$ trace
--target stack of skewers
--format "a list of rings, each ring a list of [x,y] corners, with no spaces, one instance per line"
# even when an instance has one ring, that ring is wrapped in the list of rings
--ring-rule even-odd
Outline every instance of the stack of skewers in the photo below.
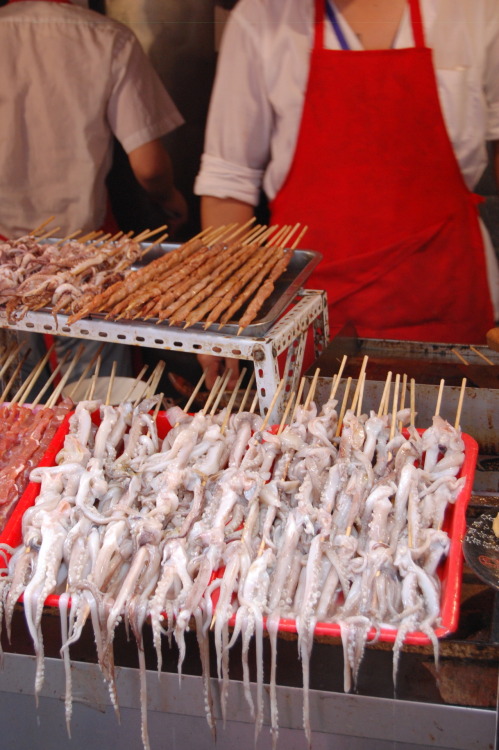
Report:
[[[144,243],[166,227],[136,235],[119,233],[113,236],[96,232],[77,238],[77,232],[61,240],[45,242],[52,232],[40,233],[40,228],[26,237],[0,243],[0,305],[5,305],[9,322],[14,323],[31,311],[49,308],[56,317],[58,313],[69,315],[68,325],[89,315],[99,313],[112,320],[137,319],[186,327],[202,322],[204,329],[217,324],[220,329],[229,322],[236,322],[239,334],[255,319],[288,265],[306,230],[299,225],[279,227],[253,226],[252,220],[244,225],[234,224],[207,230],[149,263],[134,268],[153,247],[164,242],[168,234],[163,234],[151,244]]]
[[[461,497],[466,479],[459,476],[465,453],[459,426],[465,380],[453,426],[439,416],[444,385],[440,387],[432,426],[423,433],[416,429],[415,382],[389,374],[378,410],[362,413],[367,357],[363,362],[354,395],[350,398],[351,379],[347,380],[341,405],[336,398],[346,357],[320,410],[314,400],[318,371],[304,399],[305,379],[288,399],[281,424],[273,426],[256,413],[257,399],[245,410],[252,385],[250,381],[237,412],[232,411],[244,372],[225,409],[218,409],[228,378],[219,378],[200,414],[189,415],[190,404],[158,414],[162,396],[114,407],[91,399],[79,403],[69,421],[69,432],[54,467],[35,469],[30,478],[40,484],[40,493],[33,507],[24,513],[22,541],[16,549],[4,549],[8,565],[1,580],[8,632],[16,600],[23,594],[25,613],[37,657],[35,692],[39,694],[43,681],[42,609],[48,597],[56,595],[60,613],[67,683],[66,714],[68,726],[71,718],[70,646],[79,638],[86,619],[92,618],[98,661],[116,711],[119,704],[114,677],[113,640],[117,622],[124,619],[137,640],[141,678],[143,745],[149,748],[143,633],[145,622],[150,622],[160,670],[162,634],[175,638],[179,649],[179,672],[185,655],[185,631],[194,625],[200,650],[208,724],[215,731],[210,675],[208,639],[213,632],[224,717],[229,689],[229,649],[241,635],[245,693],[259,733],[263,722],[263,682],[262,639],[265,626],[271,643],[270,701],[273,744],[277,743],[276,665],[277,637],[282,623],[293,621],[303,667],[304,729],[310,742],[308,671],[314,633],[321,623],[335,624],[344,646],[346,691],[356,683],[366,641],[388,628],[394,642],[394,678],[400,649],[409,632],[420,631],[439,650],[435,632],[440,622],[441,585],[437,573],[453,542],[445,528],[447,511]],[[253,637],[256,643],[257,667],[256,701],[249,682],[248,649]]]

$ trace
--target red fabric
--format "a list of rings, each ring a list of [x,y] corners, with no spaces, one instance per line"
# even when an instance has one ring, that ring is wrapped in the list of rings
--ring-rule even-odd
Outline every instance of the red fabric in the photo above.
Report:
[[[299,221],[307,225],[306,246],[322,252],[325,257],[306,285],[327,290],[331,325],[333,331],[351,320],[360,336],[433,341],[477,343],[484,341],[486,332],[493,324],[492,306],[487,282],[483,244],[478,221],[477,198],[466,188],[446,130],[438,97],[431,50],[425,47],[418,0],[410,0],[416,47],[401,50],[337,51],[324,49],[324,0],[316,0],[316,29],[302,119],[294,159],[289,173],[272,206],[272,221],[280,225]]]

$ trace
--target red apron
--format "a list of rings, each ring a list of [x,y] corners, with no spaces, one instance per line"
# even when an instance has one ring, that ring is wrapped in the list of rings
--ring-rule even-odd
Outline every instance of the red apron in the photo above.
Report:
[[[327,290],[332,334],[351,321],[363,337],[450,342],[481,343],[494,323],[477,209],[479,198],[467,189],[448,137],[439,102],[431,50],[425,46],[418,0],[409,0],[415,48],[366,51],[324,50],[324,0],[315,0],[315,37],[301,123],[294,157],[288,176],[272,204],[272,221],[282,225],[299,221],[308,226],[305,246],[323,253],[324,258],[306,286]]]

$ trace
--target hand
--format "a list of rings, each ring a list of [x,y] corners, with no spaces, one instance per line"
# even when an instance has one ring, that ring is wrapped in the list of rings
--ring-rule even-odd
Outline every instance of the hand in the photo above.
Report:
[[[161,203],[161,205],[166,214],[166,220],[170,236],[175,234],[182,225],[187,221],[188,215],[188,208],[187,203],[183,195],[174,187],[171,192],[171,196],[166,200],[165,198]]]
[[[226,387],[229,390],[233,390],[236,386],[239,375],[239,360],[232,358],[224,358],[211,355],[199,354],[197,358],[203,370],[206,374],[205,383],[207,390],[211,389],[214,385],[218,376],[229,370],[232,372]]]

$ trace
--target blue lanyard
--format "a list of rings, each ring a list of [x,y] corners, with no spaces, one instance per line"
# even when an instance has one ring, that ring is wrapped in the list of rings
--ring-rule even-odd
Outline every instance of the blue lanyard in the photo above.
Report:
[[[339,41],[340,45],[343,50],[351,50],[341,28],[336,14],[329,0],[325,0],[326,13]]]

